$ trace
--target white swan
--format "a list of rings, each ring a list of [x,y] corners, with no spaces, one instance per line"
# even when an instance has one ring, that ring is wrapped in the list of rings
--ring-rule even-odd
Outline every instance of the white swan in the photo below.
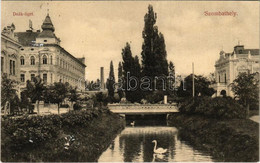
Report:
[[[157,145],[157,141],[155,140],[153,140],[152,143],[155,143],[154,147],[154,151],[153,149],[154,153],[161,154],[168,152],[167,151],[167,149],[159,148],[156,149]]]
[[[136,125],[135,124],[135,121],[134,121],[129,124],[132,126]]]

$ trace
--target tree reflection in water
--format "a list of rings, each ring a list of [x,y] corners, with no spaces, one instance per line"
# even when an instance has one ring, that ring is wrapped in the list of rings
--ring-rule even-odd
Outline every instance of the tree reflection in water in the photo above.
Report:
[[[137,126],[133,127],[126,127],[115,139],[111,145],[101,156],[98,161],[101,162],[172,162],[179,161],[177,162],[188,161],[202,161],[207,162],[212,161],[211,156],[200,152],[194,149],[189,145],[184,142],[179,140],[177,137],[178,130],[174,127],[160,126],[147,127],[147,126]],[[163,154],[154,154],[153,150],[154,148],[154,143],[151,142],[156,139],[158,143],[158,147],[165,148],[163,149],[168,149],[167,153]]]

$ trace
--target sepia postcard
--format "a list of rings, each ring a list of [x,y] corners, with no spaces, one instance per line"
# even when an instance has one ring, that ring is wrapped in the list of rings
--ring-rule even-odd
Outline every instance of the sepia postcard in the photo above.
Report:
[[[259,1],[138,1],[59,1],[22,1],[2,0],[1,5],[1,162],[8,162],[259,162],[259,74],[260,70],[259,39]]]

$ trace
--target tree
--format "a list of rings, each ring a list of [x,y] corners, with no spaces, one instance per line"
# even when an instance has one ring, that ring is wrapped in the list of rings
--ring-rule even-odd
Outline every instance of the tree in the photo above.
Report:
[[[169,75],[174,77],[175,75],[175,67],[172,61],[170,61],[169,64]]]
[[[117,91],[118,91],[118,92],[119,97],[120,101],[123,96],[123,89],[122,91],[123,85],[122,81],[123,79],[123,69],[122,64],[123,63],[119,62],[118,67],[118,83],[120,83],[119,87]]]
[[[195,92],[195,96],[200,96],[198,95],[205,96],[212,96],[215,92],[215,90],[214,89],[209,87],[211,83],[210,82],[208,79],[200,75],[195,75],[194,78]],[[192,74],[191,74],[185,78],[183,83],[183,81],[182,80],[180,86],[177,91],[177,95],[180,97],[192,97]]]
[[[54,84],[50,86],[50,92],[52,95],[52,101],[50,102],[55,103],[58,105],[58,114],[60,114],[60,105],[68,95],[69,87],[69,83],[55,82]]]
[[[1,88],[1,104],[4,108],[4,115],[6,115],[7,111],[7,107],[9,107],[11,109],[10,107],[11,104],[12,106],[12,101],[13,103],[15,98],[16,100],[17,96],[15,87],[15,83],[16,84],[14,80],[7,78],[7,75],[5,74],[2,75]],[[10,113],[11,111],[10,109]]]
[[[138,57],[137,56],[133,57],[132,55],[131,48],[129,43],[126,43],[126,45],[122,51],[122,55],[123,63],[122,61],[123,69],[123,82],[124,86],[123,87],[125,91],[126,98],[128,101],[135,102],[141,102],[139,101],[143,98],[142,97],[141,91],[138,85],[138,80],[136,84],[135,80],[129,80],[130,76],[135,78],[135,79],[139,80],[141,76],[141,68]],[[135,87],[136,85],[136,88],[134,89],[127,89],[130,87]]]
[[[111,103],[114,99],[114,91],[115,77],[114,72],[113,63],[111,60],[110,64],[110,68],[109,77],[107,80],[107,84],[106,82],[108,91],[108,96],[110,100]]]
[[[68,93],[69,91],[68,96],[68,98],[71,103],[72,110],[73,108],[73,103],[78,101],[79,97],[79,94],[77,92],[77,88],[75,87],[76,88],[70,87]]]
[[[236,99],[237,98],[242,105],[246,107],[247,111],[247,117],[249,117],[249,111],[250,105],[257,105],[259,102],[259,75],[255,74],[257,73],[252,74],[244,73],[239,73],[239,74],[236,79],[235,79],[231,85],[231,89],[234,93]]]
[[[43,100],[43,94],[45,89],[46,89],[43,83],[41,78],[38,75],[33,82],[28,80],[27,79],[26,86],[26,93],[30,99],[31,99],[33,103],[36,103],[37,107],[37,111],[38,115],[40,113],[39,106],[39,101],[42,100]]]
[[[168,63],[166,57],[167,57],[167,53],[165,48],[165,44],[164,37],[162,33],[159,33],[158,28],[155,24],[156,23],[157,15],[158,14],[154,13],[153,8],[150,4],[148,7],[148,12],[144,17],[144,21],[145,23],[142,35],[144,40],[142,47],[142,53],[141,51],[142,61],[142,72],[144,76],[148,76],[152,79],[157,76],[157,77],[162,76],[168,76]]]

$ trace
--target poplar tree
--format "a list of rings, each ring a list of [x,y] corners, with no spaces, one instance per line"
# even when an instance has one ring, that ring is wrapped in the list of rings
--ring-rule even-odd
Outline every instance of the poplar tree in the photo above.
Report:
[[[142,57],[142,71],[144,76],[148,76],[152,78],[152,79],[156,76],[168,76],[168,63],[166,57],[167,57],[167,53],[165,47],[165,42],[163,34],[158,31],[158,27],[154,24],[156,24],[157,15],[153,10],[153,8],[150,4],[148,7],[148,12],[144,17],[144,27],[142,35],[144,40],[143,42],[141,55]]]
[[[122,61],[123,73],[124,87],[126,98],[128,101],[133,102],[140,102],[141,98],[142,100],[142,95],[139,86],[141,66],[139,62],[139,60],[137,56],[133,57],[132,55],[131,48],[129,43],[126,43],[126,45],[122,51],[122,55],[123,63]],[[138,80],[137,83],[134,83],[134,81],[128,83],[127,76],[128,75],[135,77]],[[127,90],[127,86],[131,85],[132,86],[134,85],[137,84],[137,89],[135,90]]]
[[[118,94],[120,99],[120,101],[123,96],[123,89],[122,91],[123,87],[123,69],[122,64],[123,63],[119,62],[118,67],[118,85],[119,83]]]
[[[112,102],[114,98],[114,91],[115,77],[114,72],[113,63],[111,60],[110,64],[110,68],[109,77],[107,80],[107,83],[108,95],[111,101]]]

